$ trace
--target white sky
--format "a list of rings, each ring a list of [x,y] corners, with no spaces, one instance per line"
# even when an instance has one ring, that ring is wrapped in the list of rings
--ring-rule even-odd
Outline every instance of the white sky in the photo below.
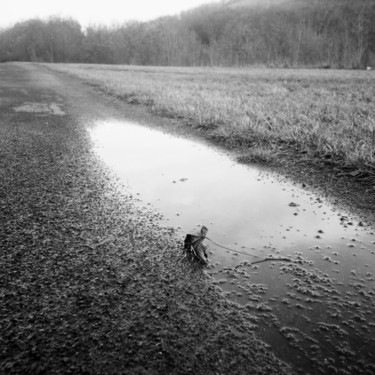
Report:
[[[0,27],[5,27],[13,25],[16,22],[32,18],[38,18],[45,19],[51,16],[71,17],[80,22],[82,26],[87,26],[91,24],[96,24],[109,25],[115,23],[122,23],[129,20],[135,20],[144,21],[156,18],[165,15],[173,15],[178,14],[182,11],[187,10],[206,3],[215,2],[219,0],[98,0],[10,0],[0,0]]]

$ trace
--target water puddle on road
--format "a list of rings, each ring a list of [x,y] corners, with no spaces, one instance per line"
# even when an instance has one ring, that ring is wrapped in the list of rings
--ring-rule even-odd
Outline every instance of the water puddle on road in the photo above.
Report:
[[[234,253],[206,241],[210,251],[210,267],[208,271],[214,281],[225,293],[227,298],[240,304],[256,317],[259,337],[270,345],[278,357],[293,365],[294,369],[305,374],[333,373],[348,374],[375,374],[375,236],[371,230],[361,226],[346,213],[334,208],[312,193],[287,181],[283,181],[259,169],[237,164],[223,152],[199,143],[177,137],[131,123],[110,121],[98,123],[89,131],[98,153],[140,200],[140,205],[150,205],[162,213],[171,226],[181,228],[182,236],[203,225],[209,228],[208,236],[218,244],[250,255]],[[271,257],[292,258],[293,262],[271,261],[254,265],[249,262]]]

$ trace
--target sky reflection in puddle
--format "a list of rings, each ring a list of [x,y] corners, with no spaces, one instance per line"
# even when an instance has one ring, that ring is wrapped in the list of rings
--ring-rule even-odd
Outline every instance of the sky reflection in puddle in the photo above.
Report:
[[[247,307],[252,314],[259,315],[260,333],[282,359],[289,361],[305,372],[308,367],[313,373],[324,373],[329,366],[339,371],[365,371],[374,359],[370,347],[374,345],[375,329],[375,291],[374,274],[375,256],[374,235],[365,228],[358,227],[357,222],[348,225],[349,220],[340,220],[346,214],[335,210],[313,194],[286,181],[281,181],[258,169],[237,164],[222,152],[199,143],[180,138],[135,124],[114,121],[100,122],[89,131],[100,156],[129,187],[134,195],[138,194],[142,205],[150,204],[163,214],[169,225],[181,228],[183,235],[202,225],[207,225],[209,237],[222,245],[259,256],[259,258],[234,254],[208,243],[212,252],[210,273],[229,298]],[[259,266],[239,265],[269,256],[290,256],[301,264],[265,263]],[[289,206],[293,202],[299,206]],[[346,359],[342,358],[345,351]]]

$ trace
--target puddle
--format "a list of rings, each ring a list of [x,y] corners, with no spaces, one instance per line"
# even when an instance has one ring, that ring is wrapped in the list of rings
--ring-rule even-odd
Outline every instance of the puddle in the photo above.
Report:
[[[139,199],[139,204],[157,209],[171,226],[181,228],[182,237],[203,225],[209,227],[208,237],[225,247],[249,254],[245,255],[231,252],[204,240],[210,251],[210,267],[207,272],[230,299],[242,305],[258,320],[258,336],[271,345],[274,352],[298,371],[305,374],[334,373],[375,373],[375,355],[373,350],[375,343],[375,236],[369,229],[361,226],[346,213],[332,207],[314,194],[287,181],[281,181],[261,170],[237,164],[222,152],[198,143],[134,124],[111,121],[96,124],[90,131],[98,153],[128,186],[133,195]],[[293,263],[272,261],[254,265],[249,263],[269,256],[292,258]]]
[[[22,105],[14,108],[15,113],[16,112],[37,113],[56,115],[65,115],[65,112],[61,110],[59,104],[55,103],[45,103],[31,102],[27,102]]]

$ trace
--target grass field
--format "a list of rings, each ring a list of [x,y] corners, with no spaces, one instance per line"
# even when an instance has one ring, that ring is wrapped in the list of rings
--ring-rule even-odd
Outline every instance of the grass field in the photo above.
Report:
[[[150,106],[152,111],[161,115],[180,118],[191,126],[206,130],[214,137],[228,145],[243,146],[247,148],[249,157],[265,161],[276,158],[280,150],[290,146],[299,151],[318,157],[323,157],[344,165],[360,168],[373,167],[375,158],[375,71],[254,69],[198,68],[170,68],[76,64],[54,64],[47,67],[77,76],[128,102]]]

